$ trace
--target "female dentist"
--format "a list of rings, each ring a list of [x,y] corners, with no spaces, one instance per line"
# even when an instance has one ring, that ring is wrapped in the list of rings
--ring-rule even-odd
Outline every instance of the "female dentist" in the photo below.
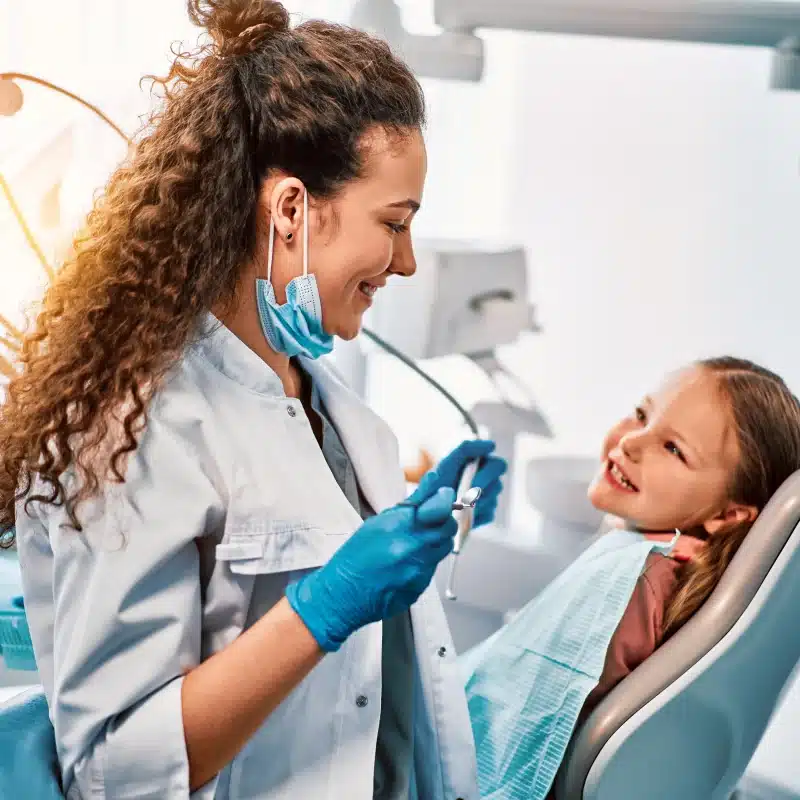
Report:
[[[317,357],[330,352],[334,336],[354,338],[374,293],[392,276],[411,276],[416,269],[407,228],[421,201],[425,170],[422,92],[409,70],[378,40],[352,29],[315,21],[292,28],[282,5],[264,0],[190,1],[189,13],[214,39],[198,61],[176,60],[163,106],[129,162],[113,175],[69,261],[47,293],[0,417],[0,531],[15,525],[31,634],[55,730],[65,795],[70,798],[278,798],[476,800],[474,746],[463,689],[432,575],[452,548],[454,490],[466,463],[479,458],[477,524],[491,520],[505,466],[487,442],[466,442],[440,463],[407,501],[392,432]]]

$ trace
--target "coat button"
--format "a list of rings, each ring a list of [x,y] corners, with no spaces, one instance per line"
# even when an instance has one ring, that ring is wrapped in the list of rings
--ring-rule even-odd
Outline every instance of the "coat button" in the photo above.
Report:
[[[287,408],[287,412],[289,416],[293,418],[295,417],[297,412],[296,411],[293,406],[288,406]]]
[[[368,698],[363,695],[359,695],[356,699],[356,703],[357,707],[362,708],[366,707],[368,703]]]
[[[439,657],[445,657],[447,653],[447,651],[446,647],[442,646],[437,651]]]

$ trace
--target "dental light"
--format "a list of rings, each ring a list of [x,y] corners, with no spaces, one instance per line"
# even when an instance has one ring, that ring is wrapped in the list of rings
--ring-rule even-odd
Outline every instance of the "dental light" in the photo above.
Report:
[[[475,82],[480,81],[483,75],[484,57],[483,40],[476,36],[456,30],[433,36],[418,35],[407,32],[403,26],[401,12],[394,0],[357,0],[349,18],[352,26],[383,37],[406,62],[417,75],[425,77]]]
[[[770,86],[774,89],[800,90],[800,3],[770,0],[528,0],[434,0],[435,21],[445,30],[472,31],[478,28],[495,28],[553,33],[772,48],[774,52]]]
[[[773,59],[771,78],[771,88],[779,90],[789,90],[800,91],[800,36],[786,38],[776,49]]]
[[[420,77],[478,81],[483,77],[484,41],[473,32],[480,28],[531,31],[537,32],[773,48],[774,54],[770,86],[774,89],[800,90],[800,3],[769,0],[433,0],[435,21],[444,30],[437,36],[418,36],[406,32],[395,0],[358,0],[351,16],[351,24],[381,35],[401,54]]]

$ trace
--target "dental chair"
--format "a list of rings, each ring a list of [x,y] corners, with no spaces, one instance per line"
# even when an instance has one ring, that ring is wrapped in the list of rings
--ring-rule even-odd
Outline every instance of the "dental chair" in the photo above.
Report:
[[[574,736],[555,783],[557,800],[727,800],[733,796],[800,657],[800,471],[785,482],[759,517],[711,596],[693,618],[638,668],[622,681],[599,705]]]

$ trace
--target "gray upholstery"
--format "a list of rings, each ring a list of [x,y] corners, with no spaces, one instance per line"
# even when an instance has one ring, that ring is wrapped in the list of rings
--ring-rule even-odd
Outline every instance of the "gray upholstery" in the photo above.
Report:
[[[762,513],[708,601],[687,624],[607,696],[574,737],[556,782],[557,800],[725,800],[730,797],[754,753],[784,687],[800,658],[800,471],[787,480]]]

